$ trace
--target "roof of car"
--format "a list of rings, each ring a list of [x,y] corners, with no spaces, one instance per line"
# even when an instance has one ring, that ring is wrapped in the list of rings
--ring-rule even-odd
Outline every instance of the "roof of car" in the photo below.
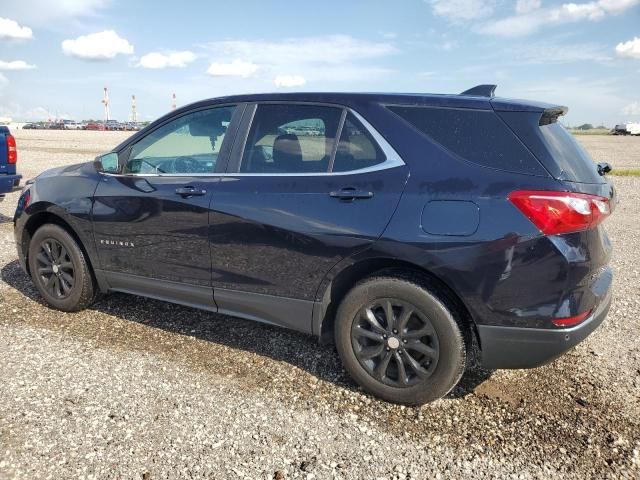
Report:
[[[280,101],[299,102],[334,103],[344,105],[354,105],[366,103],[376,103],[388,105],[405,105],[439,107],[482,109],[490,109],[514,111],[542,111],[556,106],[550,104],[526,100],[521,100],[487,96],[458,94],[406,93],[377,93],[333,92],[301,92],[289,93],[278,92],[272,93],[246,94],[212,98],[182,108],[189,108],[201,104],[247,102],[276,102]]]

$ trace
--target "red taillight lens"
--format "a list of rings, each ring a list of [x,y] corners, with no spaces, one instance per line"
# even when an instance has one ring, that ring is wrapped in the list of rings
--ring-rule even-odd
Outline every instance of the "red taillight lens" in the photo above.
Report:
[[[523,190],[511,192],[508,197],[510,201],[546,235],[552,235],[586,230],[594,227],[600,223],[611,213],[610,202],[608,198],[593,195],[569,192],[547,191],[537,191]]]
[[[552,320],[552,322],[555,326],[562,327],[570,327],[578,324],[582,322],[588,318],[591,313],[591,309],[578,315],[571,317],[557,318]]]
[[[9,164],[17,164],[17,148],[15,138],[11,135],[6,135],[7,153],[7,160]]]

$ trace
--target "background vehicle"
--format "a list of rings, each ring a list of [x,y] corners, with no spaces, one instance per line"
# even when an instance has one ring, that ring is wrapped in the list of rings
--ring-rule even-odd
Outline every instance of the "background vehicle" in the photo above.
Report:
[[[21,177],[16,171],[18,155],[16,141],[6,126],[0,126],[0,201],[3,201],[6,193],[10,193],[18,188]]]
[[[138,294],[287,327],[334,341],[347,371],[366,390],[390,401],[419,405],[450,392],[474,356],[485,368],[527,368],[545,364],[582,340],[603,322],[609,307],[612,276],[608,263],[611,247],[601,224],[610,213],[615,199],[613,188],[557,120],[567,109],[558,106],[492,97],[495,86],[480,86],[458,95],[431,95],[308,93],[235,96],[204,101],[171,112],[92,163],[45,171],[23,193],[14,218],[19,260],[48,304],[68,312],[89,306],[99,292],[117,291]]]
[[[85,126],[83,123],[74,121],[65,121],[64,126],[65,129],[72,130],[81,130],[85,128]]]
[[[85,129],[88,130],[94,130],[103,131],[107,129],[103,123],[95,122],[89,122],[88,124],[87,122]]]
[[[613,135],[640,135],[640,123],[628,122],[630,123],[616,125],[610,132]]]

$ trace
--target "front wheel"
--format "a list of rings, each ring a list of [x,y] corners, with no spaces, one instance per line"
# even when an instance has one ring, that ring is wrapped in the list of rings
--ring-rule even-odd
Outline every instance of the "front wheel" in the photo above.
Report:
[[[344,298],[337,311],[335,327],[335,338],[338,351],[346,370],[363,389],[387,401],[410,405],[420,405],[445,396],[458,382],[464,371],[466,360],[466,348],[462,333],[453,313],[428,289],[407,279],[390,277],[378,277],[368,279],[356,285]]]
[[[36,231],[32,238],[29,246],[28,263],[32,279],[41,295],[48,304],[57,309],[70,312],[82,310],[90,305],[95,300],[96,288],[87,260],[82,250],[76,241],[66,230],[56,224],[45,224]]]

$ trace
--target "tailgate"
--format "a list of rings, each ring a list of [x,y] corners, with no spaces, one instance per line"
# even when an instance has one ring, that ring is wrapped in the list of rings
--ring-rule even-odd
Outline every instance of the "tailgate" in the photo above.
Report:
[[[20,183],[21,175],[12,175],[0,174],[0,195],[13,192],[19,188]]]
[[[8,173],[7,149],[6,142],[6,135],[8,134],[8,130],[5,126],[0,126],[0,175]]]

